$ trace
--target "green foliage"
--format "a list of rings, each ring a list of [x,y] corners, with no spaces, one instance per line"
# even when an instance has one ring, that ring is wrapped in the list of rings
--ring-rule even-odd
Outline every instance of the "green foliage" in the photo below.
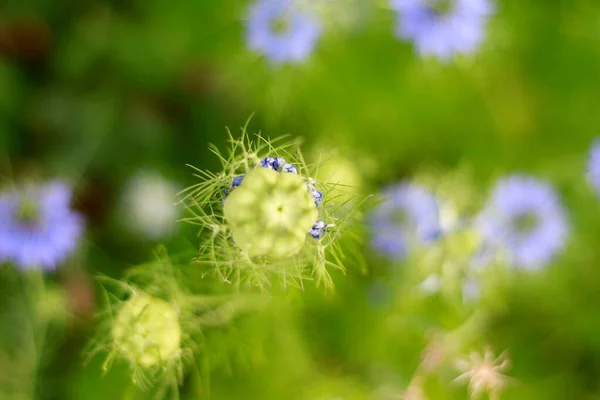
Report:
[[[23,271],[0,265],[0,398],[20,400],[185,399],[391,400],[408,393],[438,400],[469,398],[468,382],[453,382],[463,371],[454,364],[491,346],[496,357],[506,349],[513,366],[504,373],[512,377],[500,393],[500,399],[599,399],[600,391],[599,249],[600,202],[585,177],[588,149],[600,126],[597,99],[600,92],[600,5],[594,0],[531,2],[499,0],[480,51],[445,64],[418,58],[412,44],[394,37],[395,18],[386,1],[301,0],[301,5],[317,12],[325,21],[324,34],[311,57],[302,64],[275,66],[247,48],[244,25],[250,1],[86,1],[10,0],[0,5],[0,189],[28,179],[65,178],[75,183],[75,206],[87,220],[87,234],[77,254],[55,272]],[[459,229],[400,263],[388,260],[369,247],[368,210],[363,214],[364,199],[384,186],[407,178],[426,186],[441,199],[443,219],[450,225],[478,213],[497,178],[517,171],[552,181],[568,211],[571,232],[564,252],[537,275],[507,270],[501,257],[491,268],[474,274],[481,284],[481,297],[475,301],[465,302],[464,283],[473,275],[468,263],[479,240],[471,229]],[[296,166],[307,183],[311,177],[326,194],[318,216],[330,226],[323,240],[307,238],[301,251],[286,262],[245,258],[235,244],[221,204],[234,176],[248,173],[265,156],[280,156]],[[188,188],[179,199],[188,207],[177,232],[152,259],[149,255],[160,243],[129,232],[119,204],[130,177],[142,170],[154,170]],[[160,363],[142,363],[114,341],[113,327],[126,304],[141,295],[175,309],[180,337],[178,349]],[[239,136],[222,130],[247,119]],[[440,290],[423,284],[434,275]]]

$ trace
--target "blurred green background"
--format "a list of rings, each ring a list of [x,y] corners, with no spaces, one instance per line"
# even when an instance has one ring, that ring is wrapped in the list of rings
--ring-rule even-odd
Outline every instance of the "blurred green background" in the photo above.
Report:
[[[365,2],[363,10],[347,24],[335,22],[346,13],[355,15],[356,2],[334,1],[327,19],[330,23],[311,58],[298,65],[273,66],[245,47],[244,21],[249,1],[176,0],[172,1],[4,0],[0,6],[0,175],[3,186],[29,178],[65,178],[75,185],[76,207],[87,217],[87,233],[77,257],[47,280],[47,286],[60,288],[60,296],[66,296],[70,317],[47,332],[49,348],[31,378],[26,324],[22,280],[5,270],[0,274],[3,352],[0,361],[0,383],[10,387],[34,385],[36,393],[22,398],[6,390],[5,399],[150,399],[150,392],[132,389],[126,365],[118,363],[103,377],[100,355],[84,366],[83,348],[94,329],[99,294],[93,276],[100,273],[119,278],[127,267],[148,261],[157,242],[164,242],[170,251],[193,255],[196,244],[194,227],[179,224],[171,237],[146,239],[126,228],[119,210],[128,181],[140,171],[156,171],[182,189],[195,181],[187,165],[216,170],[219,160],[208,151],[208,142],[225,147],[227,126],[235,133],[252,114],[249,130],[273,137],[287,133],[304,138],[304,150],[336,146],[364,175],[365,194],[431,167],[442,174],[464,167],[476,191],[484,198],[497,176],[522,171],[554,182],[569,213],[572,229],[567,249],[546,272],[507,283],[500,304],[493,307],[479,341],[500,351],[508,349],[514,365],[508,374],[516,379],[502,399],[600,399],[600,247],[600,203],[584,179],[588,147],[600,128],[600,5],[596,0],[498,1],[480,52],[446,65],[417,57],[411,44],[393,37],[394,14],[382,4]],[[382,260],[368,257],[367,270],[350,263],[347,274],[333,273],[337,291],[328,294],[314,287],[282,293],[274,286],[274,302],[265,310],[241,317],[230,327],[207,332],[193,371],[186,372],[181,399],[372,399],[377,388],[387,385],[401,393],[419,363],[427,327],[453,328],[464,315],[438,298],[402,297],[403,280]],[[467,399],[466,389],[440,378],[429,383],[430,399]]]

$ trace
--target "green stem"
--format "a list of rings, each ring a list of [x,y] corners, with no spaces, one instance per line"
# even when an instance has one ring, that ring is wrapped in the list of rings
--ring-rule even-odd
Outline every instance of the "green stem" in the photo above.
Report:
[[[43,360],[43,356],[46,339],[47,323],[46,319],[39,315],[39,299],[44,296],[46,290],[45,285],[43,271],[40,269],[34,269],[27,272],[23,277],[22,285],[27,311],[29,318],[29,332],[31,336],[30,349],[31,363],[28,373],[31,378],[29,389],[31,399],[37,398],[39,370]]]
[[[133,381],[132,380],[129,386],[128,386],[123,394],[122,400],[131,400],[135,399],[137,392],[137,387]]]

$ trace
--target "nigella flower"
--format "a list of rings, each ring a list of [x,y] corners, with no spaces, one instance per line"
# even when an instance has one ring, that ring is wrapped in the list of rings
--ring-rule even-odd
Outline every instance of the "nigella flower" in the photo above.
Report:
[[[490,0],[392,0],[392,6],[398,13],[397,35],[402,38],[412,40],[421,56],[427,56],[432,55],[441,60],[448,60],[458,53],[468,54],[476,51],[484,37],[486,21],[493,10]]]
[[[119,352],[134,365],[138,364],[143,367],[148,368],[162,364],[167,364],[169,360],[176,359],[180,351],[181,329],[176,308],[171,304],[164,300],[141,293],[137,293],[123,303],[112,325],[112,337],[115,345]]]
[[[311,195],[306,189],[303,178],[296,174],[279,173],[266,168],[256,168],[248,173],[244,179],[242,184],[231,193],[224,204],[224,216],[231,226],[232,236],[237,246],[248,253],[250,257],[262,257],[267,256],[277,259],[294,256],[302,249],[308,232],[310,232],[318,215],[317,210]]]
[[[242,136],[236,140],[230,133],[230,148],[227,154],[221,154],[217,149],[213,149],[224,163],[222,172],[196,170],[200,181],[183,191],[182,201],[192,210],[192,215],[188,220],[200,226],[200,244],[197,262],[207,266],[223,281],[266,289],[271,283],[271,278],[275,278],[285,287],[289,285],[301,286],[308,275],[316,284],[332,288],[333,282],[327,267],[336,266],[343,270],[340,260],[344,257],[343,250],[338,244],[344,230],[353,221],[351,214],[354,210],[342,210],[339,204],[325,200],[321,185],[328,189],[334,185],[322,179],[313,179],[309,167],[305,162],[297,141],[289,143],[273,142],[256,134],[256,140],[242,127]]]
[[[497,183],[487,204],[477,221],[477,227],[485,244],[489,246],[496,247],[507,253],[511,264],[529,269],[537,269],[548,263],[564,246],[569,230],[567,218],[556,193],[550,184],[530,177],[516,175],[502,179]]]
[[[511,362],[506,352],[501,353],[497,358],[489,346],[487,346],[483,354],[472,352],[468,358],[463,358],[455,361],[455,367],[462,373],[453,381],[458,382],[468,382],[469,398],[476,399],[480,398],[482,394],[487,393],[490,399],[498,399],[501,391],[513,380],[504,374],[510,367]]]
[[[287,162],[284,158],[278,157],[264,157],[260,163],[260,167],[266,168],[276,172],[285,173],[297,174],[297,168],[292,164]],[[323,199],[323,191],[318,190],[315,182],[311,178],[310,182],[306,182],[306,188],[314,200],[315,206],[319,207],[322,203]],[[320,220],[315,222],[309,233],[314,239],[321,239],[325,234],[327,224]],[[225,198],[236,188],[240,186],[244,179],[245,175],[240,175],[233,178],[230,187],[225,189]],[[221,205],[225,205],[225,199],[224,199]]]
[[[591,184],[596,191],[600,197],[600,138],[594,141],[591,148],[589,157],[588,166],[588,178]]]
[[[415,246],[429,243],[436,240],[441,233],[438,202],[434,195],[422,186],[406,182],[388,189],[382,194],[385,200],[371,215],[372,241],[374,248],[386,255],[399,259],[405,258]]]
[[[38,268],[50,269],[54,268],[66,258],[75,248],[83,230],[83,220],[79,215],[71,210],[70,205],[72,194],[71,188],[67,184],[56,181],[40,186],[27,186],[22,191],[12,190],[0,195],[0,261],[6,261],[11,262],[22,268]]]
[[[307,58],[313,50],[322,30],[321,24],[317,17],[312,15],[309,11],[296,6],[294,0],[258,0],[251,8],[249,18],[247,22],[247,41],[250,48],[263,53],[274,63],[282,63],[287,61],[298,62]]]

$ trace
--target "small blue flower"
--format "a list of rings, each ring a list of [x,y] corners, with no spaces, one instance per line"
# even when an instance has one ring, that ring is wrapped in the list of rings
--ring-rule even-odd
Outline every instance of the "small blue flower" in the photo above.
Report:
[[[486,206],[477,219],[477,227],[485,244],[493,248],[498,248],[506,252],[512,265],[534,270],[548,264],[563,248],[569,232],[569,228],[566,216],[557,194],[550,184],[531,177],[514,175],[498,181]]]
[[[411,183],[405,182],[395,186],[391,187],[384,191],[383,195],[384,201],[372,214],[370,220],[372,232],[372,243],[374,248],[386,255],[396,259],[404,259],[413,247],[435,241],[441,234],[441,229],[438,200],[424,187]]]
[[[261,161],[260,166],[265,168],[269,168],[275,171],[278,171],[279,160],[281,159],[277,158],[266,157],[262,160]]]
[[[221,204],[224,205],[225,201],[225,200],[229,195],[233,189],[237,188],[242,182],[245,176],[246,175],[241,175],[233,178],[232,181],[231,185],[227,188],[226,188],[224,192],[225,194],[225,199],[223,199]]]
[[[324,221],[320,220],[316,221],[309,233],[315,239],[320,239],[325,235],[325,231],[327,227],[326,223]]]
[[[596,191],[599,197],[600,195],[600,137],[593,142],[590,152],[588,164],[588,178],[591,184]]]
[[[235,188],[239,186],[242,182],[245,176],[246,175],[240,175],[242,176],[238,176],[234,177],[232,181],[231,188]]]
[[[456,53],[469,54],[475,52],[482,41],[485,33],[485,25],[494,8],[490,0],[392,0],[392,7],[397,11],[398,21],[396,33],[400,38],[412,40],[421,56],[427,56],[432,55],[444,61],[451,59]]]
[[[294,5],[294,0],[259,0],[251,7],[249,18],[246,25],[248,46],[253,50],[264,53],[271,62],[278,64],[288,61],[297,62],[304,60],[312,53],[316,43],[322,32],[322,26],[317,17]]]
[[[295,166],[289,163],[285,163],[281,165],[280,166],[280,172],[288,173],[292,173],[296,174],[297,172],[297,170]]]
[[[307,187],[313,197],[316,206],[318,207],[322,204],[323,200],[323,191],[318,190],[316,186],[316,183],[312,182],[308,182],[310,183],[307,183]]]
[[[46,185],[35,187],[28,187],[21,191],[14,190],[0,195],[0,260],[11,262],[22,268],[36,268],[53,269],[75,250],[79,238],[82,234],[84,225],[81,217],[70,209],[70,205],[72,194],[71,188],[66,184],[61,182],[52,182]]]
[[[277,172],[292,173],[296,174],[297,170],[295,166],[289,163],[284,159],[280,157],[270,158],[272,157],[266,157],[261,161],[260,166],[262,167],[271,169]]]

